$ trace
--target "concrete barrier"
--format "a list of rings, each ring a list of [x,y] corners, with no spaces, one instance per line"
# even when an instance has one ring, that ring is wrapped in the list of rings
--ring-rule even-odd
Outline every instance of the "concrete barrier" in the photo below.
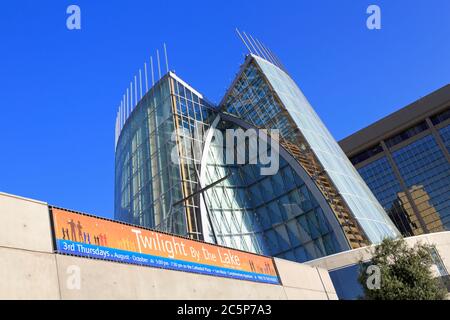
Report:
[[[356,295],[362,295],[362,288],[358,282],[359,268],[357,268],[360,261],[370,261],[374,252],[375,246],[371,246],[335,254],[308,262],[305,264],[315,267],[328,270],[327,274],[332,276],[335,283],[335,288],[338,292],[341,299],[357,299]],[[428,234],[406,238],[405,240],[408,245],[412,247],[419,243],[434,245],[439,256],[436,260],[431,270],[436,278],[439,278],[442,284],[450,290],[450,278],[447,273],[450,269],[450,232],[442,232],[438,233]],[[450,293],[448,298],[450,300]]]
[[[45,203],[4,194],[0,194],[0,267],[0,299],[148,299],[203,300],[239,300],[338,299],[327,270],[279,259],[274,259],[283,285],[274,285],[154,268],[54,254],[50,220],[48,207]]]
[[[359,263],[359,261],[370,261],[375,245],[331,255],[304,263],[308,265],[325,269],[330,271]],[[428,234],[406,238],[404,239],[409,246],[413,246],[418,243],[434,245],[440,256],[447,270],[450,270],[450,232],[443,232]]]
[[[49,253],[53,252],[52,239],[50,228],[50,221],[47,203],[36,201],[2,193],[0,193],[0,247],[18,248],[23,249]]]
[[[59,286],[59,282],[56,264],[56,257],[54,254],[30,251],[20,249],[0,248],[0,300],[11,299],[49,299],[53,300],[60,299]]]

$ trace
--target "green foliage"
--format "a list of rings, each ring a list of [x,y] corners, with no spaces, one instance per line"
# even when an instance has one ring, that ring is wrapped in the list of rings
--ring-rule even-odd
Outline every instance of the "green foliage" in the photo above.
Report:
[[[431,269],[433,262],[431,254],[432,246],[417,243],[415,247],[409,247],[403,239],[399,240],[386,239],[379,245],[375,248],[375,252],[372,260],[369,264],[361,262],[359,280],[364,289],[365,299],[370,300],[440,300],[445,299],[447,292],[442,286],[438,279],[434,279]],[[371,265],[378,267],[380,278],[379,289],[370,289],[367,283],[373,283],[373,278],[371,273],[367,274],[367,268]]]

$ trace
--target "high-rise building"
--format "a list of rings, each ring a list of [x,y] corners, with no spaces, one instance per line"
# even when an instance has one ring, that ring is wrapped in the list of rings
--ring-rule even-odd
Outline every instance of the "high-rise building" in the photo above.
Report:
[[[340,144],[367,184],[403,235],[410,236],[450,230],[450,84],[421,99],[342,140]]]
[[[115,219],[234,248],[299,261],[306,261],[378,242],[387,237],[397,237],[399,232],[289,75],[272,56],[249,54],[221,103],[215,106],[171,71],[166,74],[132,107],[121,108],[116,125]],[[271,160],[276,159],[276,171],[270,172]],[[259,148],[263,145],[267,147],[265,156]],[[229,162],[230,155],[235,161]]]

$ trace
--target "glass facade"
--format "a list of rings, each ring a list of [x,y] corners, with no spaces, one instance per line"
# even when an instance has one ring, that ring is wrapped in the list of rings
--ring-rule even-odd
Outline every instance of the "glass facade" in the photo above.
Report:
[[[426,120],[417,119],[419,123],[395,135],[384,140],[384,149],[374,148],[379,151],[372,154],[373,146],[351,158],[361,175],[398,228],[404,236],[411,236],[420,234],[450,230],[450,165],[448,153],[450,149],[450,140],[449,109],[444,111]],[[380,147],[383,142],[379,142]],[[366,157],[369,152],[370,156]]]
[[[336,290],[337,295],[340,300],[357,300],[364,296],[364,290],[360,283],[358,279],[360,271],[360,267],[358,263],[353,265],[348,266],[335,270],[329,271],[330,277]]]
[[[449,153],[450,153],[450,125],[448,125],[440,130],[439,133],[443,142]]]
[[[403,234],[414,235],[412,228],[416,229],[419,225],[415,216],[410,217],[405,214],[405,210],[411,211],[411,205],[406,197],[399,198],[399,194],[401,194],[402,190],[400,183],[397,179],[386,157],[383,157],[361,168],[359,171],[362,177],[366,182],[368,186],[376,196],[378,200],[391,219],[402,232]]]
[[[322,198],[322,206],[304,181],[310,178],[305,174],[303,178],[298,174],[296,170],[304,170],[298,165],[294,168],[281,156],[279,172],[275,175],[261,176],[260,172],[261,164],[231,165],[225,163],[227,141],[218,143],[219,139],[212,143],[207,152],[205,167],[206,184],[210,185],[224,177],[229,177],[205,193],[206,203],[213,227],[209,229],[218,244],[239,249],[302,262],[350,249],[343,237],[342,231],[329,207]],[[220,123],[217,128],[222,132],[229,129],[239,129],[237,125],[229,121]],[[239,150],[235,150],[237,156]]]
[[[185,205],[176,203],[183,199],[185,194],[195,188],[188,177],[193,174],[188,166],[180,167],[176,161],[171,161],[174,154],[180,162],[186,162],[186,152],[174,136],[177,126],[189,127],[189,122],[185,122],[185,114],[192,114],[188,121],[196,121],[205,115],[199,111],[205,103],[201,97],[185,88],[170,76],[166,76],[159,81],[144,97],[138,104],[130,116],[121,132],[116,149],[115,206],[115,216],[118,220],[185,236],[196,230],[187,228],[193,222],[187,218],[196,220],[193,214],[186,215],[186,211],[196,210],[193,203]],[[179,149],[179,154],[173,151]]]
[[[128,119],[120,135],[116,150],[116,188],[115,205],[116,219],[130,223],[220,244],[225,246],[257,253],[276,256],[296,261],[306,261],[350,249],[337,222],[323,196],[303,169],[292,158],[290,165],[282,156],[278,174],[263,177],[258,173],[262,164],[230,165],[225,163],[226,143],[205,145],[206,136],[214,121],[221,114],[192,89],[173,74],[169,74],[157,83],[138,104]],[[240,129],[239,125],[229,118],[218,122],[214,129],[223,132],[228,129]],[[230,175],[222,182],[202,193],[197,192],[202,188]],[[299,169],[304,176],[297,174]],[[206,160],[202,168],[202,159]],[[205,181],[199,181],[202,175]]]
[[[397,237],[397,231],[326,129],[295,84],[281,69],[251,54],[246,59],[244,72],[239,76],[224,99],[226,107],[216,107],[171,71],[146,93],[117,132],[115,191],[115,218],[125,222],[243,250],[302,262],[352,249],[355,241],[380,242],[384,237]],[[261,175],[263,166],[259,153],[255,162],[247,158],[245,163],[231,164],[225,159],[230,150],[225,132],[229,130],[252,130],[265,133],[266,142],[276,143],[277,147],[267,151],[279,157],[279,170],[270,175]],[[252,149],[249,140],[244,140],[244,150],[234,144],[231,152],[236,158]],[[279,129],[283,143],[272,139],[265,129]],[[314,173],[316,166],[309,167],[312,162],[321,163],[320,172],[327,172],[333,180],[323,180],[323,173]],[[311,158],[303,158],[296,152],[302,148],[311,150]],[[335,208],[347,209],[342,203],[342,197],[348,202],[349,215]],[[224,141],[216,140],[215,131],[226,137]]]
[[[214,112],[210,104],[204,100],[202,95],[186,85],[177,77],[172,77],[170,81],[173,93],[174,114],[173,114],[176,130],[173,137],[177,144],[176,154],[180,171],[182,193],[185,198],[196,193],[200,188],[199,181],[199,175],[201,156],[203,149],[203,141],[205,134],[210,126],[209,122]],[[199,195],[185,200],[182,204],[185,210],[187,222],[188,236],[195,239],[203,240],[203,236],[200,206],[201,200]]]
[[[310,148],[320,163],[320,170],[324,170],[327,174],[336,191],[336,195],[342,197],[351,214],[357,221],[370,243],[377,243],[388,237],[397,237],[399,233],[383,209],[342,150],[324,125],[294,81],[282,70],[264,59],[253,56],[222,103],[224,110],[241,118],[258,127],[281,129],[281,136],[294,144],[306,144],[305,148]]]
[[[450,165],[432,135],[428,135],[392,153],[396,165],[402,177],[411,196],[412,200],[425,224],[425,232],[432,232],[445,231],[444,226],[450,227]]]

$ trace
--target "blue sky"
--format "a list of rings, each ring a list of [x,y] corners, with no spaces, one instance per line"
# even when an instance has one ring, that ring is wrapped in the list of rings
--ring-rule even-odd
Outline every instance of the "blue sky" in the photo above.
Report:
[[[113,217],[114,163],[114,124],[116,109],[124,90],[136,72],[163,43],[168,43],[170,67],[181,77],[213,101],[219,101],[235,75],[246,51],[234,32],[235,27],[251,33],[275,51],[335,137],[340,139],[450,82],[450,0],[413,1],[393,0],[237,1],[154,1],[30,0],[4,2],[0,7],[0,100],[1,104],[0,147],[0,191],[46,201],[51,204],[107,217]],[[82,11],[82,31],[69,31],[66,27],[66,8],[73,3],[79,5]],[[371,4],[378,4],[382,11],[382,29],[374,31],[366,28],[366,9]]]

